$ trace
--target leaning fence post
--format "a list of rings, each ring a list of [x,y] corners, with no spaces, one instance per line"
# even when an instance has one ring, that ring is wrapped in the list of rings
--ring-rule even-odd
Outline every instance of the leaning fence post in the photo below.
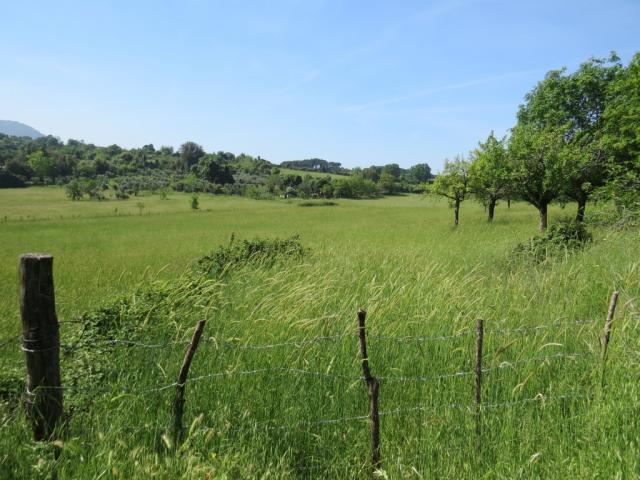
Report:
[[[45,440],[51,438],[63,411],[63,393],[61,388],[59,358],[59,326],[56,314],[53,275],[53,257],[48,254],[22,254],[19,261],[20,305],[22,328],[22,349],[25,353],[27,374],[26,399],[27,414],[30,420],[35,440]]]
[[[611,297],[606,321],[603,336],[601,340],[602,352],[602,373],[601,384],[604,389],[605,383],[605,374],[607,355],[608,346],[612,332],[613,322],[615,311],[619,294],[617,291],[614,291]]]
[[[365,321],[366,317],[366,310],[360,309],[357,314],[358,320],[358,326],[360,353],[364,378],[367,385],[367,394],[369,399],[370,411],[371,444],[372,452],[372,464],[375,469],[381,469],[380,446],[380,432],[378,406],[379,382],[376,378],[371,375],[368,359],[366,341]]]
[[[176,394],[173,405],[174,419],[174,426],[173,431],[174,445],[177,449],[182,440],[183,432],[183,426],[182,422],[184,411],[185,398],[184,397],[185,385],[192,360],[199,343],[206,321],[207,320],[200,320],[197,325],[187,349],[179,374],[176,384]]]
[[[482,374],[482,363],[483,341],[484,328],[482,319],[478,319],[477,324],[476,358],[476,377],[475,392],[476,414],[476,434],[481,435],[481,396]]]

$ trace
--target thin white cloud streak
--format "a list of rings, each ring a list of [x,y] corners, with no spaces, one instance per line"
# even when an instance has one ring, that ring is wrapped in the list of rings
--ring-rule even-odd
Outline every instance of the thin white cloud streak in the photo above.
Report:
[[[454,1],[448,0],[421,10],[413,14],[395,22],[388,24],[376,38],[368,42],[346,51],[339,57],[321,67],[314,69],[301,78],[283,87],[274,93],[278,96],[285,95],[294,91],[307,84],[311,83],[330,71],[337,68],[341,65],[367,53],[381,47],[391,41],[394,35],[401,31],[412,23],[430,21],[473,2],[473,0],[462,0]]]
[[[361,104],[343,107],[341,110],[345,112],[357,112],[379,107],[415,100],[444,92],[464,89],[493,83],[502,80],[521,77],[534,74],[540,74],[541,70],[534,70],[513,72],[471,80],[464,82],[452,84],[421,90],[406,94],[388,97]]]

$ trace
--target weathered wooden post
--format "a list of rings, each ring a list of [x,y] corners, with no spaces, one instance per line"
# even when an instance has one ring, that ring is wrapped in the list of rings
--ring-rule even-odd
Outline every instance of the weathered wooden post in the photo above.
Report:
[[[615,311],[619,294],[617,291],[614,291],[611,297],[604,331],[603,336],[601,341],[603,352],[603,357],[606,358],[607,350],[611,335]]]
[[[360,353],[364,378],[367,385],[367,394],[369,399],[370,413],[371,442],[372,454],[372,464],[375,469],[381,469],[380,442],[380,431],[378,407],[379,381],[371,375],[368,359],[366,340],[366,332],[365,328],[366,310],[360,309],[357,314],[358,320],[358,326]]]
[[[198,345],[207,320],[200,320],[197,325],[184,357],[183,361],[176,384],[176,394],[173,405],[174,417],[174,426],[173,431],[174,443],[175,449],[179,446],[182,440],[183,434],[183,425],[182,421],[184,412],[184,407],[185,401],[184,394],[189,368]]]
[[[60,378],[59,353],[59,327],[55,309],[55,301],[53,275],[53,257],[48,254],[23,254],[19,260],[20,305],[22,328],[22,349],[25,353],[27,373],[26,398],[27,415],[30,420],[35,440],[47,440],[51,438],[63,411],[63,395]]]
[[[476,434],[481,435],[481,396],[482,374],[482,363],[483,341],[483,335],[484,331],[483,324],[483,319],[478,319],[477,324],[476,358],[476,377],[475,392],[476,414]]]
[[[612,330],[615,311],[619,295],[618,291],[614,291],[611,297],[606,321],[603,335],[601,340],[602,352],[602,368],[601,387],[604,389],[608,345],[610,341]]]

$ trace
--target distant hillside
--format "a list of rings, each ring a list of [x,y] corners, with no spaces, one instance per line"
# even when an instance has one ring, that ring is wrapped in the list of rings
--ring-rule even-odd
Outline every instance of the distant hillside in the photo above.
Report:
[[[44,136],[41,132],[25,124],[16,121],[4,120],[0,120],[0,133],[2,134],[22,137],[39,138]]]

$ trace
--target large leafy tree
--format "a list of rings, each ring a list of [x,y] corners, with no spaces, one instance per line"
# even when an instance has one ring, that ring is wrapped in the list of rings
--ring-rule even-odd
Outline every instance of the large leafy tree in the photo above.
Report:
[[[420,164],[416,164],[409,168],[408,175],[411,181],[418,183],[423,183],[428,181],[433,177],[430,166],[424,162]]]
[[[459,222],[459,217],[460,205],[466,198],[469,192],[469,171],[470,163],[461,156],[457,156],[453,161],[445,160],[443,172],[437,176],[430,188],[430,192],[437,195],[446,197],[454,209],[454,225],[457,226]]]
[[[620,208],[640,208],[640,51],[633,58],[629,64],[609,87],[609,99],[603,114],[604,122],[604,132],[602,140],[603,146],[609,155],[608,170],[610,179],[605,189],[608,197],[613,199]]]
[[[45,154],[41,149],[27,156],[27,162],[37,177],[39,177],[40,181],[44,181],[47,177],[51,178],[55,177],[57,172],[55,160]]]
[[[213,154],[206,154],[200,158],[199,162],[194,168],[198,177],[206,180],[212,183],[221,184],[234,184],[233,169],[227,164],[218,160],[217,155]]]
[[[508,157],[505,139],[498,140],[492,131],[486,141],[480,143],[478,147],[473,153],[473,159],[470,169],[470,189],[487,208],[488,212],[488,222],[493,222],[495,207],[499,200],[509,195],[512,188],[512,176],[513,170],[511,161]]]
[[[205,153],[203,149],[200,145],[196,143],[191,141],[187,141],[181,145],[179,150],[180,160],[179,165],[182,170],[186,172],[190,170],[192,166],[197,164],[200,159]]]
[[[526,97],[526,104],[520,107],[518,114],[518,123],[532,125],[539,129],[560,129],[568,148],[565,153],[568,155],[566,183],[562,193],[577,202],[578,206],[576,221],[583,221],[587,201],[592,193],[606,183],[606,156],[600,140],[604,127],[603,114],[607,101],[607,92],[610,85],[620,73],[622,67],[617,56],[613,54],[608,58],[593,58],[583,63],[577,71],[567,74],[565,69],[551,71]]]
[[[514,190],[525,200],[538,209],[540,218],[540,231],[545,231],[548,223],[548,207],[550,203],[561,195],[565,188],[570,170],[564,137],[565,127],[555,128],[551,127],[541,128],[533,124],[518,124],[512,131],[508,152],[512,161]]]

